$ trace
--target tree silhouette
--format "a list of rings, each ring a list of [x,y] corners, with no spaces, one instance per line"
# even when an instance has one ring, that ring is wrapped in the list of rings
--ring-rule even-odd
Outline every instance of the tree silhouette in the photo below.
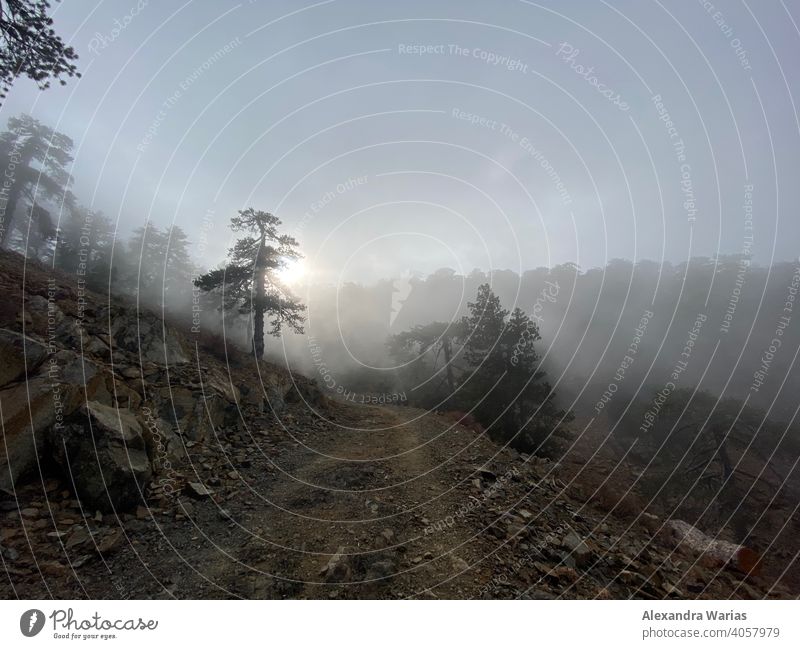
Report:
[[[276,277],[276,271],[286,267],[287,262],[302,257],[297,250],[298,243],[292,236],[279,234],[280,219],[269,213],[248,208],[231,218],[231,231],[249,233],[237,241],[229,252],[229,262],[224,268],[212,270],[196,279],[195,284],[203,290],[220,292],[222,310],[236,309],[240,313],[253,314],[253,327],[252,348],[257,359],[263,358],[264,348],[264,314],[272,316],[269,333],[275,336],[280,335],[284,323],[297,333],[302,333],[303,314],[305,307],[283,287]]]
[[[462,322],[434,322],[426,325],[419,325],[390,337],[388,343],[390,353],[397,359],[408,360],[412,363],[423,364],[426,356],[432,356],[432,376],[426,377],[426,381],[431,379],[442,370],[444,374],[443,380],[447,383],[448,395],[442,400],[450,402],[457,388],[454,347],[462,337],[464,329]],[[439,370],[439,360],[442,356],[443,366]]]
[[[42,201],[62,201],[65,206],[71,209],[75,206],[74,198],[68,189],[73,181],[65,167],[72,161],[71,151],[74,144],[69,137],[42,124],[28,115],[8,119],[8,130],[0,135],[0,155],[6,169],[4,181],[0,188],[0,220],[2,224],[2,234],[0,246],[7,247],[17,224],[16,215],[21,203],[26,203],[32,232],[42,238],[52,238],[56,233],[49,211],[41,205]]]
[[[509,314],[487,283],[479,287],[476,301],[468,303],[469,313],[463,320],[464,357],[470,367],[461,394],[466,409],[471,409],[496,438],[529,451],[539,449],[547,438],[572,417],[556,408],[552,388],[544,381],[545,373],[539,367],[539,359],[533,344],[541,338],[537,326],[519,307]]]
[[[49,2],[42,0],[0,0],[0,99],[4,98],[16,78],[20,76],[26,76],[37,83],[40,89],[48,89],[51,77],[56,79],[64,86],[66,82],[61,75],[81,77],[72,61],[79,59],[72,47],[67,47],[52,28],[53,20],[48,16]]]
[[[195,271],[189,252],[189,242],[186,234],[178,225],[161,230],[149,221],[145,226],[136,229],[127,246],[127,253],[122,256],[118,263],[122,270],[117,290],[137,295],[141,301],[160,305],[168,309],[179,301],[181,295],[185,296],[192,285]]]
[[[97,292],[108,291],[109,281],[113,282],[117,265],[112,265],[111,250],[114,238],[114,224],[100,212],[93,211],[82,205],[77,205],[63,216],[60,223],[56,245],[53,252],[53,263],[54,267],[72,274],[79,272],[85,278],[88,288]]]

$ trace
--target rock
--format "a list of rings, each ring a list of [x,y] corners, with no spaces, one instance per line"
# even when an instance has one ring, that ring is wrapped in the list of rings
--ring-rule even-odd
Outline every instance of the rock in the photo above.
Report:
[[[176,330],[165,323],[153,313],[141,311],[137,313],[127,311],[118,307],[111,307],[111,314],[106,313],[98,315],[100,321],[108,320],[112,323],[109,333],[116,344],[114,346],[139,357],[143,363],[150,362],[162,365],[178,365],[188,363],[190,359]]]
[[[188,495],[197,499],[209,497],[214,494],[214,491],[207,488],[202,483],[196,482],[189,482],[186,486],[185,490]]]
[[[19,557],[19,553],[15,549],[11,548],[4,548],[0,547],[0,554],[6,559],[10,561],[16,561]]]
[[[163,388],[158,393],[165,410],[174,413],[175,419],[179,433],[188,439],[197,442],[212,439],[221,428],[234,423],[238,420],[238,412],[236,404],[228,401],[222,394],[210,389],[204,392],[199,389],[193,391],[188,388],[179,386],[170,388]]]
[[[642,512],[639,521],[643,528],[652,534],[659,530],[661,523],[660,519],[656,516],[648,512]]]
[[[83,348],[84,352],[96,356],[105,356],[109,353],[110,349],[106,343],[96,336],[91,336],[85,343]]]
[[[665,527],[667,539],[678,545],[686,548],[701,558],[704,563],[710,567],[730,567],[742,573],[758,575],[761,559],[755,551],[745,546],[710,537],[695,527],[684,521],[678,520],[670,520],[665,523]]]
[[[66,566],[56,561],[45,561],[43,562],[38,562],[38,568],[44,575],[57,577],[56,576],[63,576],[67,571]]]
[[[570,529],[561,541],[561,546],[569,552],[578,567],[586,567],[591,563],[593,554],[591,550],[587,544],[574,530]]]
[[[95,402],[89,402],[61,427],[54,427],[50,436],[54,457],[63,470],[67,480],[73,480],[80,499],[94,508],[106,511],[126,510],[142,502],[142,494],[152,474],[151,465],[146,452],[140,424],[132,412],[124,409],[117,409]]]
[[[49,353],[45,345],[27,336],[7,329],[0,329],[0,357],[3,361],[0,365],[0,388],[10,383],[25,379],[26,375],[32,377]]]
[[[19,479],[35,469],[44,451],[47,430],[60,423],[80,405],[82,399],[77,385],[52,380],[46,375],[30,378],[25,382],[0,390],[0,402],[2,406],[2,429],[5,438],[0,446],[0,489],[12,494]],[[50,363],[45,363],[41,371],[49,368]]]
[[[367,569],[365,579],[368,581],[373,581],[385,579],[392,577],[395,573],[396,567],[393,561],[387,559],[373,562]]]
[[[535,600],[554,600],[558,598],[554,594],[538,589],[532,589],[527,591],[520,599]]]
[[[57,365],[60,375],[58,377],[62,383],[80,386],[86,386],[87,390],[95,389],[95,385],[92,380],[101,372],[101,367],[79,354],[69,350],[60,350],[53,355],[51,362]]]
[[[116,551],[121,547],[124,536],[123,531],[116,529],[109,534],[101,539],[97,546],[97,549],[100,554],[105,556],[111,554]]]
[[[230,404],[238,404],[241,400],[241,395],[239,390],[232,382],[231,378],[223,376],[219,371],[211,371],[205,379],[206,392],[211,391],[221,394]]]
[[[131,366],[121,369],[120,373],[123,377],[133,379],[137,379],[141,377],[141,369]]]
[[[352,573],[348,558],[345,554],[345,547],[341,546],[325,566],[321,569],[320,573],[324,578],[326,582],[344,582],[349,581]]]
[[[577,572],[573,569],[567,566],[558,566],[551,571],[551,575],[557,580],[569,583],[576,581],[578,578]]]
[[[137,519],[133,519],[126,522],[125,526],[125,530],[130,533],[134,534],[141,533],[147,531],[149,527],[146,521]]]
[[[87,542],[91,538],[89,533],[86,528],[80,527],[72,532],[68,537],[66,543],[66,548],[70,549],[83,543]]]
[[[161,418],[156,417],[153,412],[148,409],[143,409],[143,414],[140,419],[142,425],[143,435],[155,474],[169,473],[187,457],[186,446],[180,436],[174,432],[173,427],[170,423]]]
[[[638,587],[646,583],[647,579],[641,574],[637,572],[628,570],[621,570],[618,575],[619,579],[625,584],[631,587]]]

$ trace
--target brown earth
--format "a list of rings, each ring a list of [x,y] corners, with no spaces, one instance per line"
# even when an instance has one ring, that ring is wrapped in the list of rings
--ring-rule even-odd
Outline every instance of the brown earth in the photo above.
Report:
[[[176,492],[132,513],[115,515],[83,510],[57,480],[21,488],[18,506],[6,500],[0,539],[13,558],[2,561],[8,579],[0,591],[6,597],[39,598],[230,598],[540,598],[787,597],[791,594],[763,579],[704,564],[699,558],[662,542],[657,532],[660,522],[647,515],[633,526],[588,506],[553,475],[553,464],[506,450],[443,417],[408,408],[366,407],[330,402],[327,411],[315,416],[302,404],[291,405],[278,422],[269,417],[248,422],[248,431],[221,434],[215,441],[190,445],[188,468],[175,484]]]

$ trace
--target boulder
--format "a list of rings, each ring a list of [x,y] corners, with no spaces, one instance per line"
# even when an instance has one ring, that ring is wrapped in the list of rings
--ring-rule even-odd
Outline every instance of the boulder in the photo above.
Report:
[[[2,408],[2,439],[0,443],[0,489],[11,493],[21,477],[35,469],[42,454],[48,433],[56,424],[60,425],[80,404],[82,395],[77,385],[52,380],[46,373],[0,391],[0,404]]]
[[[127,343],[126,349],[137,352],[142,362],[151,362],[160,365],[175,365],[188,363],[190,359],[176,330],[151,314],[140,313],[138,327],[133,326],[131,331],[126,331],[122,336]],[[129,340],[132,335],[134,340]],[[119,319],[124,323],[125,319]],[[136,323],[128,323],[132,325]]]
[[[45,345],[31,338],[7,329],[0,329],[0,357],[3,361],[0,365],[0,388],[10,383],[22,380],[27,376],[33,375],[38,367],[42,364],[48,353]]]
[[[303,403],[312,408],[322,408],[326,406],[325,396],[314,380],[310,380],[300,375],[293,375],[288,373],[264,371],[260,374],[261,386],[260,394],[263,398],[262,410],[278,414],[284,410],[287,404],[294,403]]]
[[[223,375],[220,371],[213,370],[208,372],[204,380],[207,389],[209,389],[222,395],[230,403],[235,404],[241,402],[241,395],[239,390],[232,382],[231,377]]]
[[[155,336],[148,340],[142,340],[141,357],[144,362],[152,362],[168,366],[188,363],[190,359],[184,348],[180,337],[176,331],[170,327],[166,327],[159,335]]]
[[[179,334],[174,328],[166,324],[154,314],[147,312],[136,313],[119,307],[112,307],[110,314],[106,311],[100,315],[100,322],[109,317],[111,324],[109,332],[115,348],[127,352],[142,363],[152,362],[161,365],[176,365],[188,363],[190,359]]]
[[[191,441],[204,441],[212,438],[223,427],[235,424],[239,418],[236,403],[228,400],[225,395],[208,386],[203,390],[198,389],[194,390],[180,386],[162,388],[158,393],[161,412],[170,413],[170,418],[174,420],[179,433]]]
[[[669,520],[665,525],[665,533],[668,539],[699,557],[703,564],[713,568],[728,567],[746,574],[759,574],[761,559],[757,553],[752,549],[742,545],[710,537],[694,526],[682,520]]]
[[[175,433],[171,424],[153,413],[150,409],[145,408],[140,419],[148,455],[151,461],[154,474],[170,473],[175,466],[186,458],[186,447],[180,436]]]
[[[117,409],[92,401],[84,405],[62,426],[52,428],[50,439],[54,458],[61,468],[67,481],[73,483],[80,499],[93,508],[105,511],[126,510],[141,504],[143,491],[152,476],[152,468],[147,454],[141,426],[132,412],[126,409]]]

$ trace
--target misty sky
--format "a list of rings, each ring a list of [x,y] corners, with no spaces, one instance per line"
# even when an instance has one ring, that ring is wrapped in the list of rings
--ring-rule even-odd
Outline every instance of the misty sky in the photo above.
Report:
[[[347,0],[228,2],[66,2],[56,5],[55,27],[78,52],[83,78],[41,93],[28,81],[17,82],[1,109],[2,120],[25,111],[75,139],[74,189],[80,201],[118,220],[120,237],[147,220],[184,227],[206,267],[220,262],[231,240],[226,221],[235,210],[250,206],[276,213],[300,242],[315,280],[374,279],[450,267],[467,275],[474,267],[521,270],[572,261],[587,269],[616,257],[684,260],[691,256],[740,252],[751,233],[756,262],[798,258],[800,141],[796,89],[800,87],[800,2],[593,1],[547,2],[414,1],[398,3]],[[753,184],[752,232],[743,205],[747,184]]]

